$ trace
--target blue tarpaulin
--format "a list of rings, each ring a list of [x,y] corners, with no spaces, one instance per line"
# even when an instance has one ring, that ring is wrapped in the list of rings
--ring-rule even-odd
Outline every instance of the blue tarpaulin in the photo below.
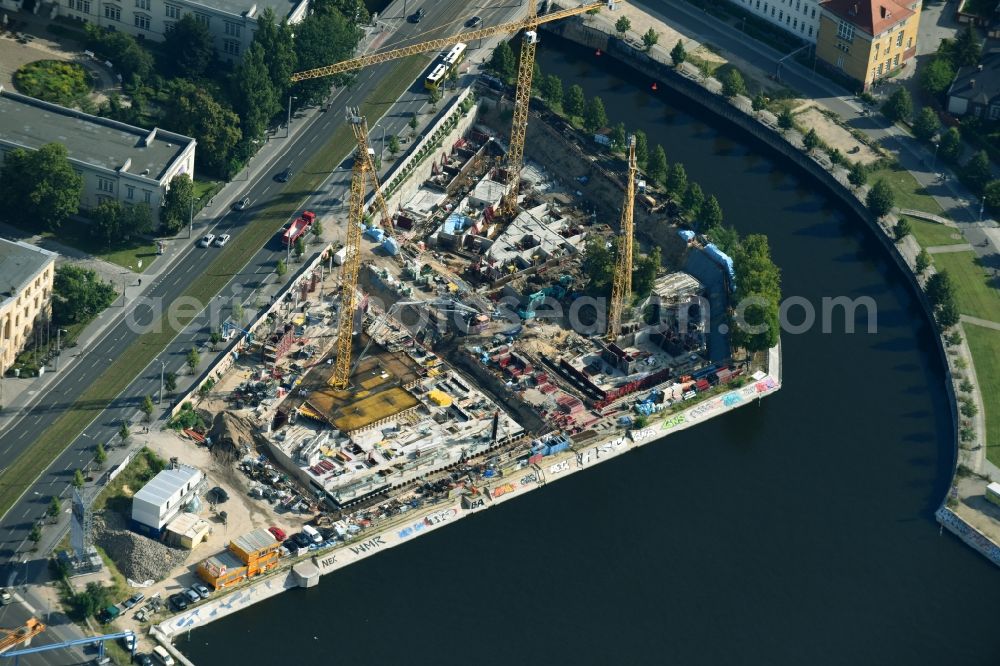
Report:
[[[732,259],[718,248],[715,244],[709,243],[705,249],[706,253],[717,263],[723,266],[727,271],[730,280],[735,280],[735,273]]]
[[[684,240],[689,242],[695,238],[695,232],[690,230],[679,230],[678,235]]]
[[[382,247],[390,256],[394,256],[398,253],[399,249],[398,242],[394,238],[388,237],[382,242]]]

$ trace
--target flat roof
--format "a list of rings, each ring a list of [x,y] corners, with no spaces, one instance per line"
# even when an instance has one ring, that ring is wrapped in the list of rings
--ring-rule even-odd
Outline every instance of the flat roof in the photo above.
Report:
[[[148,130],[87,114],[5,90],[0,85],[0,142],[35,149],[49,143],[57,142],[66,146],[69,158],[78,162],[115,171],[120,169],[131,159],[127,172],[140,177],[147,168],[147,177],[157,182],[194,139],[158,129]]]
[[[299,5],[309,0],[204,0],[200,2],[193,2],[189,1],[189,5],[200,5],[206,8],[237,15],[245,15],[252,9],[256,9],[253,18],[257,18],[267,8],[271,8],[274,12],[278,23],[284,18],[290,16]]]
[[[200,470],[182,465],[177,468],[162,470],[140,490],[134,495],[133,499],[143,501],[160,506],[190,481],[200,475]]]
[[[272,534],[267,530],[263,528],[258,528],[233,540],[233,544],[245,552],[252,553],[268,548],[276,546],[278,542]]]
[[[57,257],[56,253],[19,241],[0,239],[0,295],[4,301],[15,296],[41,271]]]

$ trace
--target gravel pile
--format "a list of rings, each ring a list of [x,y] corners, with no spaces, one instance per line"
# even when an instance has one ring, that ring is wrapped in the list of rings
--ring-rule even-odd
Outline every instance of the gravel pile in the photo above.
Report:
[[[160,580],[164,578],[175,568],[184,563],[190,551],[170,547],[129,530],[124,519],[116,513],[109,512],[103,515],[95,515],[93,519],[95,541],[116,564],[123,575],[134,581]]]

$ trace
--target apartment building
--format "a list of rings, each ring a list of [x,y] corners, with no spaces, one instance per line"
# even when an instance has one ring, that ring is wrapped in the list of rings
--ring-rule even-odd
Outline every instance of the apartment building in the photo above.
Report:
[[[56,253],[22,242],[0,239],[0,377],[4,374],[31,339],[35,323],[49,317],[54,276]]]
[[[819,11],[820,0],[729,0],[735,5],[777,26],[802,40],[812,43],[816,42],[819,24]]]

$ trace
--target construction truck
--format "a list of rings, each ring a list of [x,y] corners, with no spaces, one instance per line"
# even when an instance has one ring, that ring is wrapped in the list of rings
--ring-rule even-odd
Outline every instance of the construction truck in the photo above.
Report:
[[[305,211],[282,233],[282,243],[287,246],[292,245],[301,237],[308,232],[315,220],[315,214],[309,211]]]

